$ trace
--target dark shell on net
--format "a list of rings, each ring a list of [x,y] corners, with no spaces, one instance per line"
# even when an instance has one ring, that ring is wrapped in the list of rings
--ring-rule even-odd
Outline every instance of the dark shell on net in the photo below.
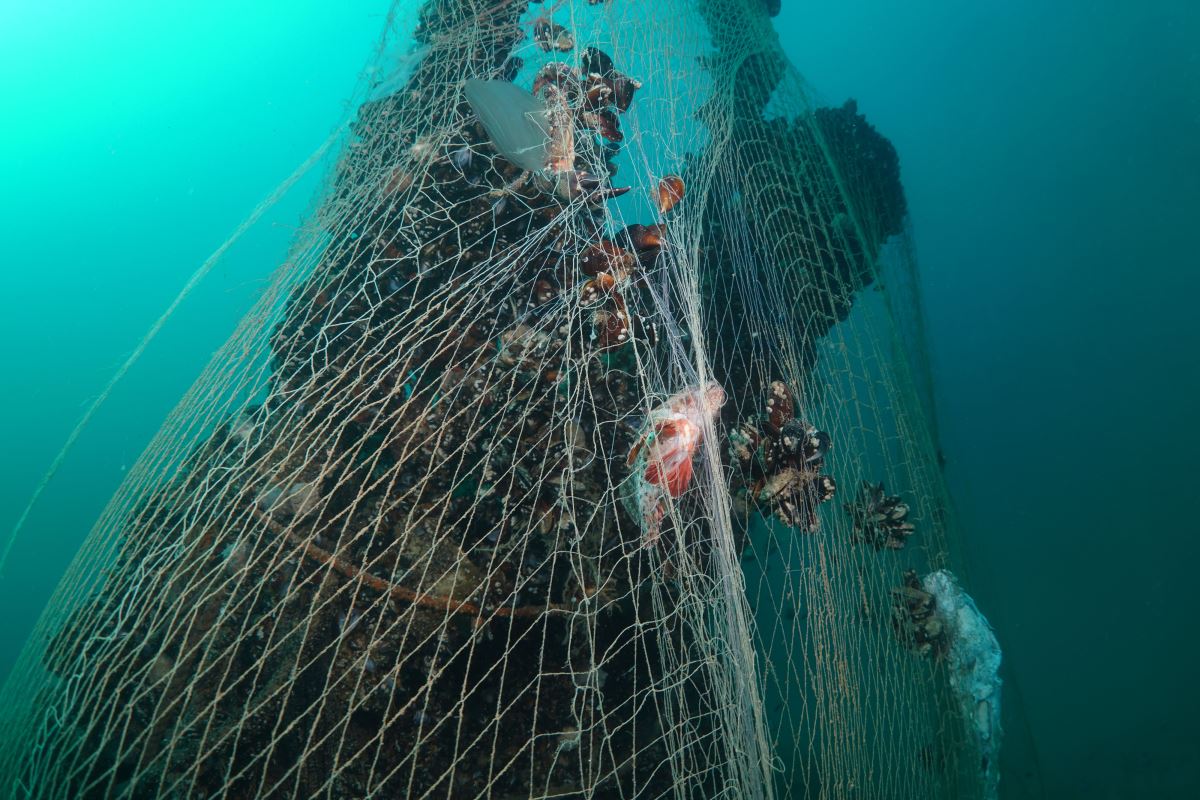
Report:
[[[863,480],[858,494],[852,502],[845,504],[844,508],[851,518],[853,526],[852,541],[866,543],[877,549],[903,549],[907,540],[915,531],[915,525],[908,521],[910,509],[899,496],[886,494],[883,483],[873,483]]]
[[[574,46],[574,37],[568,29],[544,18],[537,21],[534,26],[534,40],[542,50],[548,52],[553,51],[566,52],[571,50]]]

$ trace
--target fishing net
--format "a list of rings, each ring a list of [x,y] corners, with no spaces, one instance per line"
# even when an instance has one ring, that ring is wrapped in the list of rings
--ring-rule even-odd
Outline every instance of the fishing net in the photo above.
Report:
[[[955,567],[923,366],[917,296],[896,153],[852,104],[820,108],[782,56],[764,3],[754,0],[555,2],[430,0],[394,8],[352,128],[315,210],[262,298],[170,417],[86,540],[7,685],[2,773],[13,796],[47,798],[287,797],[540,798],[974,797],[987,795],[996,737],[981,743],[948,667],[953,635],[916,573]]]

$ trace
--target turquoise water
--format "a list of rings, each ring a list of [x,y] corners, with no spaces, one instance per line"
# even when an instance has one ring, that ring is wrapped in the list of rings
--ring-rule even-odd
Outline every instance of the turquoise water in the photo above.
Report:
[[[0,469],[0,500],[6,533],[76,421],[194,271],[268,194],[309,156],[350,112],[346,101],[383,28],[383,3],[261,3],[213,2],[186,8],[147,2],[106,3],[7,4],[0,25],[0,70],[5,124],[0,127],[5,285],[12,302],[0,325],[7,365],[3,437],[8,455]],[[102,410],[30,520],[28,532],[15,546],[0,589],[6,611],[0,619],[0,671],[6,673],[34,618],[113,490],[216,348],[228,337],[283,254],[315,188],[316,169],[217,266]]]
[[[776,22],[792,61],[831,103],[850,96],[899,150],[920,254],[947,470],[964,518],[972,591],[999,628],[1012,689],[1028,721],[1033,748],[1013,748],[1002,785],[1012,797],[1041,785],[1048,797],[1191,797],[1200,785],[1193,721],[1200,709],[1191,632],[1199,605],[1190,574],[1200,552],[1192,508],[1200,438],[1193,419],[1200,379],[1193,354],[1200,341],[1193,308],[1200,279],[1193,237],[1200,211],[1200,26],[1195,3],[1010,3],[997,10],[951,2],[819,4],[786,1]],[[14,520],[76,420],[200,262],[350,113],[345,103],[383,25],[383,3],[208,3],[189,10],[126,2],[9,5],[0,24],[4,273],[9,309],[0,322],[6,365],[0,521]],[[101,412],[35,513],[0,582],[0,670],[6,670],[62,570],[127,468],[214,350],[225,339],[281,256],[314,187],[311,180],[299,186],[205,281]]]

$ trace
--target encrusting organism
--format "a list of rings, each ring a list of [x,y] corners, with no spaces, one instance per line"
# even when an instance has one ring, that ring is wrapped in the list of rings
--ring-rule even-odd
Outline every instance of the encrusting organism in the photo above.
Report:
[[[943,621],[937,613],[937,598],[924,587],[915,570],[907,570],[903,575],[902,584],[891,590],[893,603],[892,622],[897,634],[903,643],[921,655],[943,656],[947,650],[949,643]]]
[[[566,52],[571,50],[575,45],[574,37],[568,29],[546,18],[540,18],[534,24],[533,32],[534,40],[542,50],[548,52],[553,51]]]
[[[739,466],[745,501],[768,514],[772,514],[786,525],[808,532],[818,531],[820,524],[816,511],[820,504],[833,498],[836,490],[835,480],[821,471],[832,443],[828,434],[795,417],[795,403],[790,389],[781,381],[771,381],[763,411],[742,422],[730,435],[730,454]]]
[[[898,495],[886,495],[883,482],[875,484],[864,480],[854,501],[844,504],[844,508],[851,518],[853,525],[852,541],[869,543],[875,550],[888,549],[898,550],[903,548],[907,540],[915,531],[915,525],[908,521],[910,510]]]

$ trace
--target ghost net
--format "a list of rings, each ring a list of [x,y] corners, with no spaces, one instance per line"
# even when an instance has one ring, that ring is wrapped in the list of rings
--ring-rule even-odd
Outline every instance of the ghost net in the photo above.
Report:
[[[918,397],[919,340],[901,320],[916,313],[896,153],[853,107],[815,108],[785,62],[760,2],[553,3],[432,0],[389,18],[392,37],[322,201],[262,300],[173,414],[90,535],[6,687],[8,738],[1,757],[13,796],[48,798],[273,797],[551,798],[966,797],[980,792],[979,755],[935,656],[938,630],[905,603],[903,569],[947,566],[947,520],[930,427]],[[832,497],[864,483],[843,509]]]

